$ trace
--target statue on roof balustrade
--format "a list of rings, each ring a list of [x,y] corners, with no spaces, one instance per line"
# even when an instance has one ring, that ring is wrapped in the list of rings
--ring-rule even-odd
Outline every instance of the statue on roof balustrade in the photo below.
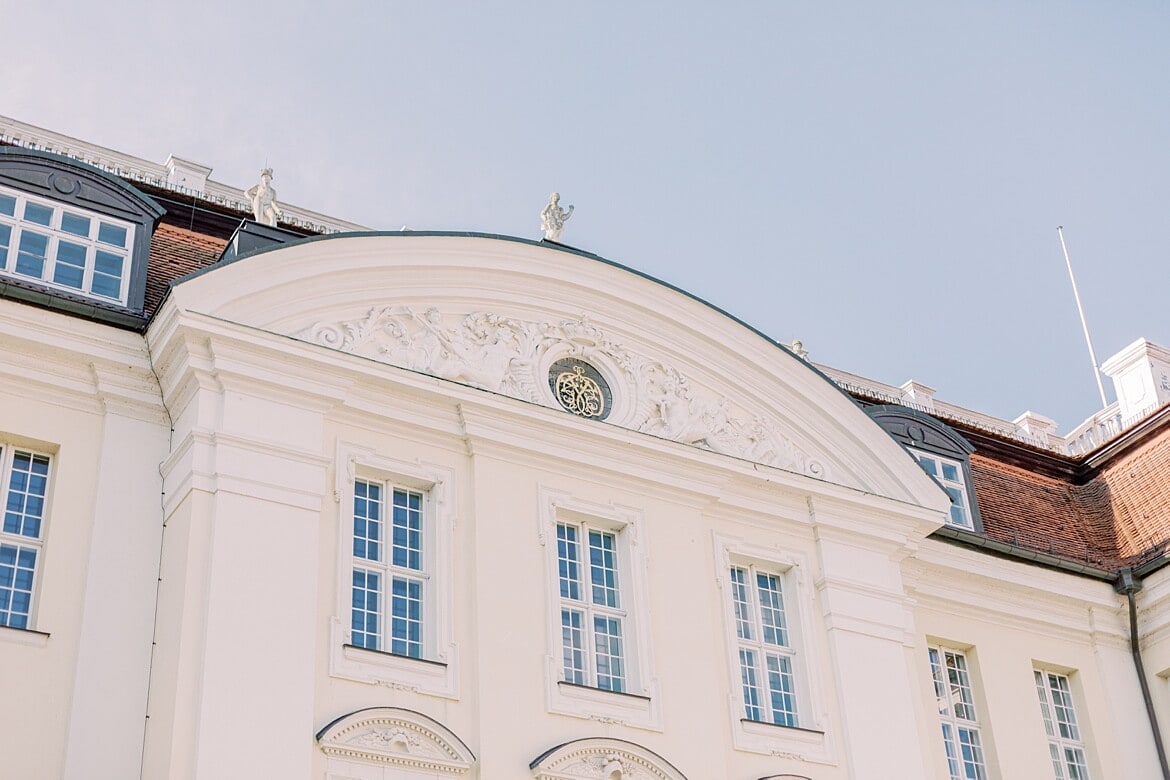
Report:
[[[261,182],[246,191],[245,196],[250,202],[256,222],[274,227],[277,226],[278,219],[284,216],[276,201],[276,191],[271,185],[273,174],[272,168],[264,168],[260,174]]]

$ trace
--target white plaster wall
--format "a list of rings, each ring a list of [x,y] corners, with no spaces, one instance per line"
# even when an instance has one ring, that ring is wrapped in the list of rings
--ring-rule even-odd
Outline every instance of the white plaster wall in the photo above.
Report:
[[[1032,674],[1034,668],[1049,668],[1069,675],[1092,778],[1119,779],[1156,776],[1159,771],[1128,647],[1123,602],[1109,584],[985,556],[929,540],[920,558],[930,560],[930,567],[915,567],[913,593],[918,603],[914,619],[919,633],[914,653],[927,725],[922,734],[936,773],[945,771],[925,645],[940,644],[965,651],[971,669],[991,776],[996,778],[1045,777],[1052,771]]]
[[[33,620],[34,633],[0,628],[0,683],[7,705],[0,709],[0,730],[5,773],[23,777],[118,778],[138,775],[141,756],[160,526],[158,463],[166,453],[167,425],[141,336],[6,301],[0,301],[0,440],[48,453],[53,460]]]

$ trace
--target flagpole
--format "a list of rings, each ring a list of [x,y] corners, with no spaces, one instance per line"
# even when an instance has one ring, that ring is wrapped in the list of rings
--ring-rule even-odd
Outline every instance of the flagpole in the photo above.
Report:
[[[1074,294],[1074,297],[1093,368],[1093,374],[1098,388],[1103,410],[1108,404],[1101,380],[1099,366],[1095,355],[1072,268],[1071,263],[1063,235],[1063,226],[1058,226],[1057,230]]]

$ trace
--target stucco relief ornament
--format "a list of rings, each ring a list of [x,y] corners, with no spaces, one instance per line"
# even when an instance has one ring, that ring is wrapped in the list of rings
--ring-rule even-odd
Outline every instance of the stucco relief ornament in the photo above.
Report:
[[[728,397],[697,391],[677,368],[631,351],[613,341],[587,318],[532,322],[480,311],[466,315],[457,327],[449,327],[442,312],[432,306],[420,314],[409,306],[374,306],[365,317],[333,323],[317,323],[294,335],[302,339],[412,370],[584,416],[606,416],[607,421],[651,435],[735,457],[826,478],[825,467],[800,448],[763,415],[737,415]],[[585,373],[570,370],[557,374],[551,386],[547,372],[550,359],[559,363],[569,357],[593,365],[606,364],[618,373],[610,378],[608,391]],[[615,401],[625,395],[620,417],[613,417],[607,397],[611,390]]]
[[[276,201],[276,191],[271,185],[273,174],[272,168],[265,167],[260,174],[260,183],[252,187],[245,192],[245,196],[251,204],[254,216],[256,222],[275,227],[279,218],[284,216]]]
[[[417,735],[408,732],[402,728],[392,729],[375,729],[362,736],[353,739],[350,743],[371,747],[380,748],[397,752],[408,753],[416,751],[421,746],[421,741]]]
[[[544,233],[544,239],[560,242],[562,237],[564,226],[573,213],[574,206],[570,204],[566,210],[559,206],[560,194],[555,192],[550,195],[549,203],[545,205],[541,212],[541,227]]]

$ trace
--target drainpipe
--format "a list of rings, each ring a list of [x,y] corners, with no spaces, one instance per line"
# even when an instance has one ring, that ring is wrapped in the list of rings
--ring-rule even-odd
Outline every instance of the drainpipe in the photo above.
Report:
[[[1157,720],[1153,702],[1145,672],[1139,644],[1135,595],[1143,587],[1140,579],[1136,577],[1131,566],[1118,570],[1118,579],[1115,585],[1117,591],[1126,595],[1129,609],[1131,650],[1148,718],[1153,734],[1155,746],[1158,756],[1163,780],[1170,780],[1170,769]]]

